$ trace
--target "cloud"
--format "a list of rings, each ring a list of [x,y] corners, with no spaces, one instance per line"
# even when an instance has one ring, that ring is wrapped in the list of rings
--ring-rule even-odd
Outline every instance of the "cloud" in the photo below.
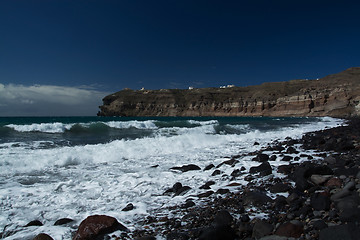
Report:
[[[48,85],[36,85],[28,86],[11,84],[5,85],[0,83],[0,116],[89,116],[96,115],[98,110],[98,106],[102,104],[102,98],[110,93],[107,92],[97,91],[91,86],[72,87]]]

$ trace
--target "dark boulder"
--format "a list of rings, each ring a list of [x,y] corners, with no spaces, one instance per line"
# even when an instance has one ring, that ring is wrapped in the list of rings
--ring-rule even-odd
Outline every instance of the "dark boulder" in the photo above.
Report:
[[[75,221],[72,219],[67,218],[63,218],[58,220],[53,224],[56,225],[65,225],[66,224]]]
[[[202,169],[198,166],[194,164],[190,164],[188,165],[184,165],[180,167],[173,167],[169,169],[174,170],[178,170],[182,172],[192,171],[196,170],[200,170]]]
[[[260,239],[260,238],[271,234],[272,233],[274,228],[273,225],[263,220],[258,220],[254,225],[253,230],[252,237],[256,239]]]
[[[214,164],[211,164],[207,166],[204,168],[204,171],[211,170],[209,169],[215,168]]]
[[[130,204],[126,204],[128,205],[121,210],[123,211],[130,211],[134,209],[134,205],[132,203],[128,203]]]
[[[286,222],[288,223],[281,224],[276,231],[275,234],[276,235],[288,237],[298,238],[302,235],[304,231],[304,227],[303,226],[299,224],[295,224],[291,222]]]
[[[34,220],[25,225],[25,227],[36,226],[43,226],[43,223],[38,220]]]
[[[181,196],[185,194],[190,190],[191,190],[191,187],[187,186],[183,186],[175,192],[174,197],[177,196]]]
[[[272,199],[264,193],[259,191],[251,191],[244,194],[243,201],[244,205],[248,205],[261,206],[265,205],[268,203],[272,202]]]
[[[169,233],[166,237],[166,240],[188,240],[190,238],[186,233],[178,232],[171,232],[173,233]]]
[[[118,230],[124,231],[128,231],[128,229],[120,223],[114,218],[109,216],[103,215],[94,215],[88,217],[84,220],[81,223],[74,237],[73,236],[73,240],[83,240],[96,239],[100,238],[106,234],[108,234]]]
[[[343,225],[333,226],[323,229],[320,231],[319,240],[358,240],[360,235],[360,228],[354,224],[345,224]]]
[[[259,154],[254,158],[251,160],[261,162],[265,162],[269,160],[269,156],[266,154],[261,153]]]
[[[277,183],[275,184],[270,187],[270,192],[272,193],[276,193],[287,192],[292,188],[287,184],[281,183]]]
[[[264,176],[268,175],[272,173],[272,169],[269,163],[270,162],[265,162],[260,165],[256,167],[251,167],[249,172],[252,174],[258,173],[261,175],[259,176]]]
[[[319,211],[324,210],[328,211],[330,208],[331,200],[330,202],[330,197],[324,194],[320,193],[316,193],[312,195],[310,199],[310,204],[312,208]]]
[[[53,240],[53,238],[47,234],[43,233],[38,234],[35,238],[32,239],[35,240]]]

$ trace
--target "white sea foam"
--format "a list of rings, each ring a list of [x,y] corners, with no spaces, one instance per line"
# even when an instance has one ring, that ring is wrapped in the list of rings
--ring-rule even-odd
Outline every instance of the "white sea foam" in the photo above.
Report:
[[[76,125],[75,123],[67,124],[59,122],[52,123],[39,123],[18,125],[16,124],[9,124],[5,126],[20,132],[33,132],[56,133],[62,133]],[[133,120],[135,121],[119,121],[99,122],[112,128],[125,129],[133,127],[139,129],[157,129],[157,126],[155,125],[156,121],[152,120],[142,121]],[[97,123],[95,122],[91,122],[89,123],[76,123],[82,127],[88,128]]]
[[[133,127],[139,129],[157,129],[157,126],[155,125],[156,121],[152,120],[142,121],[133,120],[135,121],[116,121],[104,122],[102,123],[109,126],[109,127],[122,129],[126,128],[130,128]]]
[[[61,133],[67,130],[71,129],[71,127],[75,124],[66,124],[58,122],[54,122],[56,123],[45,123],[25,125],[20,125],[10,124],[5,126],[13,129],[19,132],[36,132],[55,133]]]
[[[49,233],[54,239],[70,239],[72,231],[70,227],[52,226],[56,220],[66,217],[77,220],[76,225],[87,216],[94,214],[107,214],[115,217],[129,228],[134,229],[136,220],[144,217],[154,209],[184,202],[187,196],[169,197],[161,194],[176,182],[180,182],[193,188],[188,194],[196,194],[200,186],[211,178],[215,180],[214,190],[224,186],[223,181],[216,181],[217,177],[211,177],[209,171],[196,171],[181,173],[169,170],[173,167],[191,163],[203,168],[211,163],[216,165],[227,159],[223,157],[257,150],[272,140],[282,140],[289,136],[296,138],[307,132],[335,126],[342,123],[341,119],[323,118],[319,122],[306,124],[269,131],[250,130],[243,134],[215,134],[214,127],[219,123],[214,121],[210,123],[191,128],[174,128],[176,135],[164,134],[164,130],[170,131],[171,127],[159,129],[152,137],[139,138],[131,140],[116,140],[109,143],[70,147],[61,147],[50,149],[32,148],[24,147],[20,143],[19,147],[11,147],[11,143],[0,145],[0,208],[2,212],[0,216],[0,229],[9,231],[14,230],[19,232],[5,239],[27,239],[41,232]],[[29,222],[36,219],[42,221],[44,226],[36,228],[22,228]],[[255,164],[250,159],[245,157],[240,164],[248,169]],[[130,202],[134,204],[135,210],[128,212],[119,211]],[[220,169],[226,174],[230,175],[231,168],[225,166]],[[150,122],[144,125],[145,129],[152,126]],[[259,147],[253,145],[255,141],[260,143]],[[159,167],[153,168],[154,164]]]

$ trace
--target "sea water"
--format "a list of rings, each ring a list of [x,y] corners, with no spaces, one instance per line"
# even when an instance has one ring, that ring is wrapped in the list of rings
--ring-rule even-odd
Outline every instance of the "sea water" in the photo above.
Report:
[[[239,167],[243,166],[247,169],[259,163],[254,163],[246,154],[260,149],[272,141],[283,141],[286,137],[300,138],[304,133],[333,127],[344,124],[343,120],[331,118],[311,118],[225,117],[169,118],[85,117],[5,117],[0,119],[0,238],[9,239],[31,239],[37,234],[42,232],[47,233],[55,239],[71,239],[71,234],[76,230],[66,226],[54,226],[55,221],[62,218],[74,218],[76,226],[89,215],[102,214],[113,216],[131,230],[135,229],[137,221],[153,213],[157,209],[183,203],[187,196],[170,197],[162,194],[175,183],[179,182],[192,188],[187,195],[199,194],[199,186],[210,180],[215,180],[216,184],[212,186],[213,190],[224,187],[224,176],[211,176],[211,171],[193,171],[182,173],[169,168],[193,163],[203,169],[210,164],[217,165],[235,155],[241,155]],[[32,220],[40,220],[44,225],[40,227],[23,227]],[[127,212],[121,211],[128,203],[132,203],[136,209]]]

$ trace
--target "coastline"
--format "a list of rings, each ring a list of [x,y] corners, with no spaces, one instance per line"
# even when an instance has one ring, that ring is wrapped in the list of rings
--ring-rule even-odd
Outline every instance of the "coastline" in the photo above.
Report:
[[[233,169],[231,176],[232,180],[230,184],[214,193],[211,189],[211,181],[200,187],[204,192],[195,196],[189,196],[183,204],[165,209],[159,209],[138,224],[138,228],[130,231],[120,223],[116,223],[105,229],[99,228],[100,237],[93,235],[91,239],[104,239],[104,234],[112,237],[108,239],[286,239],[290,238],[301,239],[328,239],[340,232],[349,239],[355,239],[359,231],[359,216],[358,212],[359,200],[359,154],[360,130],[359,119],[350,119],[347,126],[338,127],[304,135],[301,139],[288,139],[283,142],[273,142],[259,151],[246,154],[258,163],[249,170],[238,169],[236,165],[244,156],[231,156],[228,160],[217,166],[208,166],[204,169],[198,169],[194,166],[175,166],[179,172],[192,171],[210,171],[214,174],[225,167]],[[171,188],[167,194],[183,194],[187,187],[178,185]],[[42,234],[37,239],[51,239]],[[85,239],[77,235],[73,239]],[[131,204],[126,210],[132,211]],[[300,158],[308,160],[299,162]],[[100,225],[105,226],[104,219],[103,221]],[[64,224],[70,223],[63,220]]]

